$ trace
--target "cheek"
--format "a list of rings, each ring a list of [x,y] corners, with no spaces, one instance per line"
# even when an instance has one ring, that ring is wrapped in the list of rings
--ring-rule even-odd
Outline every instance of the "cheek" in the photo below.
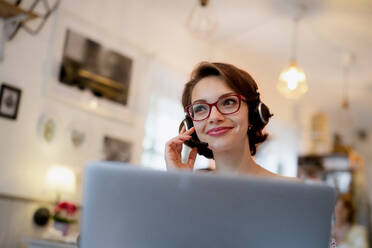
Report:
[[[201,134],[202,134],[203,124],[200,122],[194,122],[195,131],[198,137],[200,138]]]
[[[239,126],[242,132],[243,132],[247,133],[249,124],[248,115],[248,113],[242,111],[239,115],[239,117],[238,115],[235,121],[236,121],[236,122]]]
[[[248,131],[249,122],[248,124],[248,118],[244,118],[244,116],[241,120],[240,118],[240,122],[239,124],[243,132],[244,131],[246,134]]]

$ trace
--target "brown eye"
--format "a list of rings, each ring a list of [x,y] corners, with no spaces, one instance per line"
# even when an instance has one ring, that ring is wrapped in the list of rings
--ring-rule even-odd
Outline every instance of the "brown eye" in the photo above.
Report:
[[[195,113],[199,113],[203,111],[206,111],[207,109],[206,105],[202,104],[195,104],[193,107],[193,112]]]
[[[227,99],[223,99],[222,105],[225,106],[232,106],[236,104],[237,104],[237,99],[233,98],[225,98]]]

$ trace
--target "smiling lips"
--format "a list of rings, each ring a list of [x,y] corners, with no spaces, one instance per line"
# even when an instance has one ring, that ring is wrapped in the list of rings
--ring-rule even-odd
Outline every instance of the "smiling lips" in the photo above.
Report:
[[[214,128],[208,131],[207,134],[211,136],[219,136],[224,134],[230,130],[231,129],[233,128],[231,127],[217,127],[219,128]]]

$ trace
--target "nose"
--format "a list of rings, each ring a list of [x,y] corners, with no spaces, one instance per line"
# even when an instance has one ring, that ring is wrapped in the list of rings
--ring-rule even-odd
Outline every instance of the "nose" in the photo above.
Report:
[[[217,106],[212,106],[210,115],[208,119],[208,122],[211,123],[219,122],[224,120],[224,115],[219,112],[216,107]]]

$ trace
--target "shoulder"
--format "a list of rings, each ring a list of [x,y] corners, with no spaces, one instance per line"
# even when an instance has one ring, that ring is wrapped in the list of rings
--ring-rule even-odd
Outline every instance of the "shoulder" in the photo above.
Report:
[[[363,226],[357,224],[353,224],[355,225],[352,225],[349,232],[353,234],[358,234],[362,235],[366,234],[366,228]]]
[[[347,234],[345,238],[345,242],[352,245],[356,245],[359,247],[368,247],[367,243],[368,243],[367,239],[368,240],[366,228],[362,226],[354,224],[355,225],[352,225]]]
[[[278,179],[293,182],[302,182],[299,178],[293,177],[289,177],[280,175],[272,172],[261,167],[260,171],[257,174],[257,176],[259,176],[267,178]]]

